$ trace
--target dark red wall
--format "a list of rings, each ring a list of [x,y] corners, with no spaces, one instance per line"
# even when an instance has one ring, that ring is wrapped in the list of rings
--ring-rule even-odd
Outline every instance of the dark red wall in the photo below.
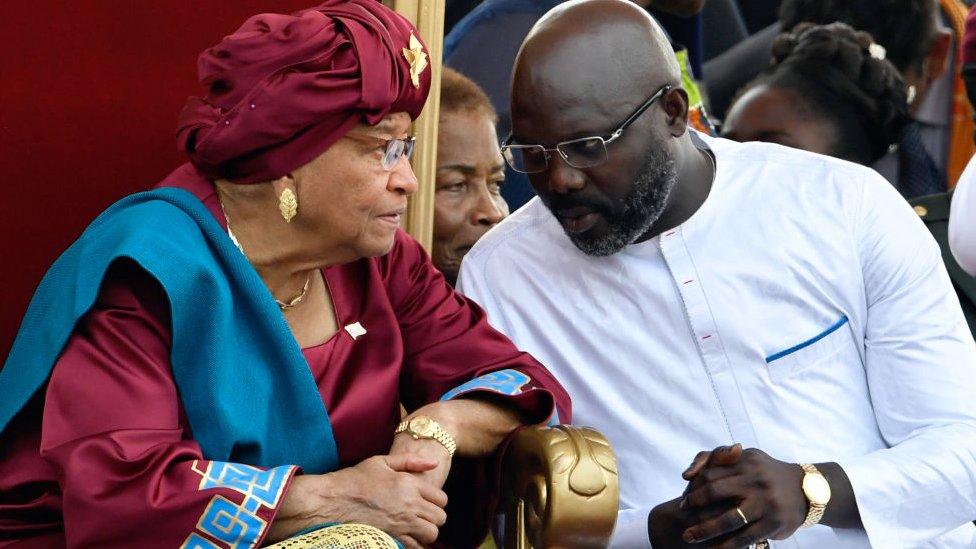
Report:
[[[0,17],[0,290],[0,356],[5,358],[31,294],[48,266],[104,207],[126,194],[149,187],[181,162],[174,140],[176,117],[187,96],[201,92],[196,80],[196,58],[199,52],[233,31],[250,15],[264,11],[289,12],[315,4],[314,0],[84,0],[57,2],[43,0],[36,2],[7,2]]]

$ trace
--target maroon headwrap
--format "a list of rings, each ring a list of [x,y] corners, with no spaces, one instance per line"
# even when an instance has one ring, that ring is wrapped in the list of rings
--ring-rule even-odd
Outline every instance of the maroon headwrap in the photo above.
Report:
[[[261,14],[249,18],[236,32],[202,53],[198,61],[200,82],[209,90],[205,98],[190,97],[180,116],[177,135],[179,147],[187,152],[191,161],[205,176],[246,183],[274,180],[313,160],[360,122],[376,124],[391,112],[406,112],[415,119],[426,101],[431,81],[430,67],[422,69],[416,86],[412,80],[410,59],[418,57],[416,40],[411,53],[411,35],[421,39],[412,23],[376,0],[328,0],[320,5],[291,15]],[[421,41],[422,57],[426,58],[427,47]],[[423,60],[414,62],[415,70],[424,64]]]

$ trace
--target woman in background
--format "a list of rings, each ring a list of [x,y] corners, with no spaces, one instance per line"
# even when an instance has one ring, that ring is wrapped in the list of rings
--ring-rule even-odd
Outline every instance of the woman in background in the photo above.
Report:
[[[872,41],[871,36],[840,23],[821,26],[801,24],[794,31],[780,35],[774,43],[772,66],[742,90],[733,102],[723,125],[722,136],[739,141],[767,141],[831,156],[870,166],[898,143],[909,120],[907,91],[898,70],[885,58],[884,49]]]
[[[496,130],[497,116],[487,96],[472,80],[446,66],[442,72],[435,192],[435,210],[432,261],[452,286],[456,283],[462,258],[480,237],[509,214],[508,206],[501,194],[501,189],[505,179],[505,164],[501,154]]]

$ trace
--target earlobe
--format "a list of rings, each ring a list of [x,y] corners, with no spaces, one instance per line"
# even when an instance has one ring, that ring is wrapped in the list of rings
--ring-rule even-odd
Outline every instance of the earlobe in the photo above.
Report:
[[[280,195],[285,189],[290,189],[294,192],[296,188],[295,178],[293,174],[289,173],[271,182],[276,195]]]
[[[667,93],[664,97],[663,107],[667,118],[669,130],[672,136],[677,137],[681,136],[687,131],[689,111],[689,99],[686,91],[681,88],[675,88]]]

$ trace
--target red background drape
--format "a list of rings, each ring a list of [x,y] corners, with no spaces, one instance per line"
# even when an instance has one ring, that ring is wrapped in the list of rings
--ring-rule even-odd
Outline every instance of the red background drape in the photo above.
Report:
[[[125,194],[149,188],[183,160],[175,146],[175,123],[186,96],[202,92],[196,80],[196,59],[199,52],[233,31],[250,15],[264,11],[289,12],[317,3],[313,0],[113,0],[47,1],[6,3],[0,21],[0,217],[0,356],[5,358],[33,290],[50,264],[101,210]]]

